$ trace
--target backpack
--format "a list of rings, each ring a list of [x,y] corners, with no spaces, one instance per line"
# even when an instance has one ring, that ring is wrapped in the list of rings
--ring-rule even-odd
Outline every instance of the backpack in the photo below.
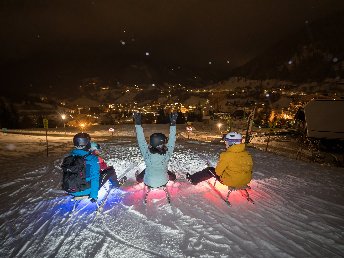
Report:
[[[90,188],[90,183],[86,181],[86,159],[85,161],[86,156],[90,155],[91,154],[88,154],[84,156],[75,156],[71,155],[67,157],[65,157],[61,165],[63,172],[62,185],[62,189],[70,193],[78,192]]]

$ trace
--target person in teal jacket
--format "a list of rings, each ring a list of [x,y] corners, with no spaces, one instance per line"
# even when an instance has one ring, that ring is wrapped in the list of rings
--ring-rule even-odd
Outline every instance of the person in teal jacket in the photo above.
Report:
[[[138,182],[142,182],[149,187],[156,188],[164,186],[168,183],[169,180],[175,180],[176,178],[175,174],[169,171],[168,170],[168,163],[172,155],[175,146],[176,136],[176,127],[177,113],[172,113],[170,116],[170,127],[169,140],[165,135],[161,133],[155,133],[150,136],[150,144],[148,145],[146,141],[141,123],[141,113],[134,113],[133,117],[134,117],[137,139],[140,151],[142,155],[145,162],[146,168],[140,173],[136,175],[136,179]]]

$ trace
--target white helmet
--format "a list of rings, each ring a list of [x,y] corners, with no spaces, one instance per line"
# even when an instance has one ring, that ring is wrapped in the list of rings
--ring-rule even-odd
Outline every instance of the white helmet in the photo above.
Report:
[[[242,135],[236,132],[231,132],[226,135],[224,141],[225,139],[225,143],[226,141],[230,147],[231,146],[237,144],[241,144],[242,139]]]

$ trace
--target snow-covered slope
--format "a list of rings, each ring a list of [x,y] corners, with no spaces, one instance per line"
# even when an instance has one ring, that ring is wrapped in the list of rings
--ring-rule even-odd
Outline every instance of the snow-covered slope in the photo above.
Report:
[[[140,184],[134,184],[134,172],[143,168],[143,162],[134,138],[116,138],[103,144],[103,153],[106,160],[116,168],[118,176],[129,170],[127,184],[120,189],[112,189],[101,215],[95,216],[95,205],[84,199],[69,219],[67,218],[73,208],[73,201],[60,190],[61,174],[60,165],[62,158],[45,161],[41,159],[25,159],[26,163],[1,163],[0,200],[0,236],[1,242],[0,257],[343,257],[344,253],[344,186],[344,170],[294,160],[250,148],[254,161],[254,175],[249,192],[255,204],[248,203],[238,191],[230,195],[231,208],[205,182],[194,187],[182,179],[187,171],[194,172],[206,167],[205,156],[216,165],[218,154],[222,151],[223,145],[178,140],[169,169],[177,173],[179,181],[167,184],[171,197],[171,205],[166,202],[164,191],[155,190],[150,193],[147,205],[143,204],[144,186]],[[222,194],[226,195],[226,188],[218,183],[216,186]],[[6,177],[7,168],[16,174]]]

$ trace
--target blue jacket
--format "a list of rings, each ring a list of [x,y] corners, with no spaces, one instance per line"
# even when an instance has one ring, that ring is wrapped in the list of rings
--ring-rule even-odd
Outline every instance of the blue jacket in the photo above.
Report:
[[[91,154],[85,157],[86,161],[86,181],[90,182],[91,187],[85,190],[79,192],[71,193],[71,195],[76,196],[83,196],[87,195],[91,198],[97,199],[98,195],[99,188],[100,168],[98,161],[98,157],[94,155]],[[71,151],[70,155],[77,156],[84,156],[88,154],[90,152],[83,150],[75,149]]]
[[[176,126],[170,126],[170,130],[168,143],[166,145],[168,149],[166,153],[162,155],[157,153],[153,154],[150,152],[146,141],[144,136],[143,129],[141,125],[135,125],[136,133],[139,146],[140,150],[145,162],[146,168],[145,170],[144,181],[145,184],[151,187],[159,187],[165,185],[169,180],[167,172],[168,170],[168,164],[169,160],[172,156],[175,145],[176,137]]]

